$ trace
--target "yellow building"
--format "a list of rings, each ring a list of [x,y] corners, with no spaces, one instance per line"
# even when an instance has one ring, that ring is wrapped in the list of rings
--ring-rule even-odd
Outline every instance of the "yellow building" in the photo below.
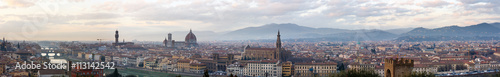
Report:
[[[14,77],[25,77],[29,76],[29,73],[24,71],[18,71],[16,72],[12,72],[8,73],[10,74]]]
[[[0,64],[0,74],[3,74],[5,70],[5,65],[4,64]]]
[[[160,68],[158,67],[157,66],[156,61],[157,60],[153,58],[149,58],[145,60],[144,60],[143,64],[144,62],[143,67],[146,68],[150,69],[155,68]]]
[[[313,77],[313,74],[316,72],[318,77],[322,77],[330,75],[332,73],[336,72],[336,63],[295,63],[294,68],[295,72],[294,70],[295,75],[302,77]],[[314,71],[310,71],[311,68]]]
[[[289,77],[293,74],[292,63],[293,62],[288,61],[286,62],[284,62],[282,66],[282,73],[283,77]]]
[[[206,68],[206,64],[199,62],[195,63],[191,63],[190,66],[190,72],[197,73],[201,73],[199,74],[203,73]]]
[[[178,71],[184,72],[188,72],[190,68],[190,64],[191,60],[187,59],[185,59],[177,61],[177,65]]]

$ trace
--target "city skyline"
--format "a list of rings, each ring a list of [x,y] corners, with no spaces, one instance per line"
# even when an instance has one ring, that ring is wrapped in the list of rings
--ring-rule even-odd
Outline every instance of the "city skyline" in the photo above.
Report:
[[[194,1],[156,1],[152,0],[136,1],[101,1],[79,0],[57,1],[17,0],[5,0],[0,3],[0,10],[4,11],[0,15],[0,34],[9,39],[20,40],[65,40],[69,41],[76,40],[94,40],[98,38],[112,40],[108,35],[113,35],[111,31],[118,30],[123,31],[125,40],[141,40],[156,41],[152,39],[131,38],[146,34],[156,35],[159,41],[168,33],[182,31],[186,31],[192,29],[195,31],[207,31],[221,33],[249,27],[256,27],[267,24],[274,23],[294,23],[303,26],[315,28],[334,28],[355,30],[360,29],[381,29],[383,30],[401,28],[414,28],[418,27],[431,28],[435,28],[454,25],[465,26],[477,24],[485,22],[490,23],[499,22],[498,6],[499,1],[490,0],[476,1],[447,0],[415,1],[411,0],[403,1],[372,1],[368,0],[362,1],[304,1],[300,0],[294,1],[226,1],[222,0]],[[174,37],[183,37],[184,33],[180,34],[174,34]]]

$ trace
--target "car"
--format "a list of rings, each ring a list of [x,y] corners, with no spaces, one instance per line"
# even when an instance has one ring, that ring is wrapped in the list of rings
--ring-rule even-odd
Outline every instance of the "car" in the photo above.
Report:
[[[457,75],[464,75],[466,73],[460,73]]]
[[[473,72],[470,73],[472,74],[478,74],[478,72],[477,71],[473,71]]]

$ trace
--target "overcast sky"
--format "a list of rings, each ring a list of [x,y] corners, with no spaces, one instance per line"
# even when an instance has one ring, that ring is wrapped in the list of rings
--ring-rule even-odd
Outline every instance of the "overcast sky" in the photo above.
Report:
[[[154,33],[166,34],[157,36],[162,39],[168,32],[183,31],[187,31],[191,28],[195,31],[208,31],[221,32],[235,30],[247,27],[253,27],[271,23],[294,23],[303,26],[318,28],[364,29],[387,29],[417,27],[434,28],[453,25],[464,26],[476,24],[484,22],[491,23],[500,21],[500,0],[157,0],[66,0],[0,0],[0,36],[15,40],[95,40],[96,38],[113,39],[113,31],[118,29],[123,38],[132,39],[137,39],[133,37],[143,34]],[[184,36],[186,34],[180,34],[176,37]]]

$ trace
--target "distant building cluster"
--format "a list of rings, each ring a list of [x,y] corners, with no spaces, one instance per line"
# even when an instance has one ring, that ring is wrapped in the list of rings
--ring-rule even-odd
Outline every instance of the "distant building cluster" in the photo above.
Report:
[[[187,35],[186,34],[185,41],[176,41],[172,39],[172,34],[170,33],[168,33],[168,40],[166,37],[165,40],[163,42],[164,46],[168,47],[169,48],[187,47],[197,47],[198,45],[196,36],[192,33],[192,31],[191,29]]]

